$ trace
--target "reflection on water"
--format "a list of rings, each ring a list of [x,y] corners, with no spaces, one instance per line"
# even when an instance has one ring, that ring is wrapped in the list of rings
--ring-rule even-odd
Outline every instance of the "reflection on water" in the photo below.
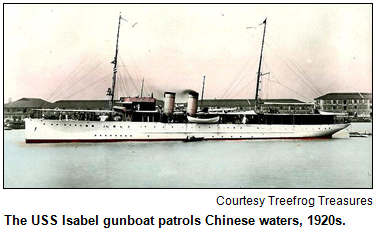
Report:
[[[24,144],[24,130],[4,131],[4,188],[30,187],[38,188],[177,188],[290,188],[372,188],[372,137],[364,138],[303,140],[261,140],[239,141],[207,141],[186,143],[180,142],[150,142],[94,143],[47,144]],[[355,124],[351,129],[358,131],[371,131],[372,124]]]

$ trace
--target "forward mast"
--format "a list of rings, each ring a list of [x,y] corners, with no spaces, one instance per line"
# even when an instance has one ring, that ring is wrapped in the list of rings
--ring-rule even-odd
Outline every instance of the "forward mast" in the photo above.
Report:
[[[121,19],[123,19],[120,13],[119,18],[117,36],[116,47],[115,52],[115,56],[113,62],[112,60],[112,64],[114,64],[113,70],[112,87],[113,88],[109,88],[107,92],[107,95],[111,97],[110,106],[111,110],[113,109],[114,105],[114,100],[115,90],[117,71],[117,59],[119,47],[118,44],[119,40],[120,28],[121,23]]]

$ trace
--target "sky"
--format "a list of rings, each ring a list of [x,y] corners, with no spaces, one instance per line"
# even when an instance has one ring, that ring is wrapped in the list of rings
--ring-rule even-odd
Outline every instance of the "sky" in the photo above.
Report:
[[[261,98],[291,98],[310,101],[321,95],[332,92],[372,92],[372,5],[366,5],[233,5],[153,5],[5,5],[4,16],[4,102],[14,101],[24,97],[42,98],[48,101],[82,99],[88,100],[108,99],[105,92],[111,85],[118,21],[120,11],[123,18],[120,31],[117,88],[117,96],[140,95],[142,78],[144,78],[143,96],[153,93],[154,97],[162,98],[164,90],[177,92],[177,102],[185,102],[187,89],[201,93],[204,75],[206,77],[204,99],[254,99],[264,24],[261,23],[267,18],[265,41],[262,66]]]

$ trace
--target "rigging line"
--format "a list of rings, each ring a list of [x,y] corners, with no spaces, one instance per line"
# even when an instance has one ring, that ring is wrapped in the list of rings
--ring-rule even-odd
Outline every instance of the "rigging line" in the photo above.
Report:
[[[107,78],[112,75],[112,74],[113,73],[109,74],[103,77],[97,81],[82,89],[67,97],[65,98],[67,99],[73,96],[86,89],[105,79],[106,78]]]
[[[272,71],[268,64],[267,63],[265,59],[264,58],[264,63],[268,69],[272,76],[273,75],[274,76],[278,83],[279,83],[279,81],[276,76]]]
[[[261,89],[261,94],[262,98],[260,99],[268,99],[269,95],[270,88],[270,84],[267,80],[269,79],[264,77],[263,80],[265,79],[266,80],[261,83],[261,84],[265,85],[263,86],[265,87],[261,86],[262,91]],[[266,72],[265,70],[265,66],[267,65],[263,66],[262,67],[261,73],[265,73]],[[266,57],[264,54],[263,59],[267,58]]]
[[[293,92],[306,99],[308,99],[309,102],[312,102],[312,99],[303,95],[292,89],[276,81],[269,79],[269,81],[276,83],[277,83],[282,86]]]
[[[248,74],[252,69],[253,67],[257,62],[257,60],[256,60],[251,67],[241,79],[237,83],[232,89],[226,96],[226,97],[230,97],[230,96],[232,93],[243,80]],[[218,101],[215,106],[217,107],[221,106],[226,105],[227,102],[228,104],[228,100],[227,100],[224,98],[222,98],[226,95],[222,95],[224,96],[219,100]]]
[[[314,82],[303,69],[299,67],[296,63],[296,61],[294,62],[293,58],[290,58],[287,54],[287,52],[285,52],[283,47],[279,46],[278,45],[270,34],[268,32],[268,35],[275,44],[289,60],[303,76],[305,76],[307,79],[313,86],[317,91],[318,92],[322,95],[322,93],[315,83]]]
[[[134,68],[135,75],[138,81],[139,87],[140,90],[141,88],[141,84],[137,71],[136,73],[135,64],[132,58],[130,53],[129,52],[129,57],[130,57],[133,63],[133,70]],[[124,66],[125,68],[125,66],[122,60],[120,54],[119,57],[121,60]],[[136,90],[137,92],[137,87]]]
[[[250,85],[258,78],[256,76],[252,81],[243,88],[235,95],[234,94],[233,98],[230,99],[233,99],[244,90]]]
[[[91,60],[87,59],[82,63],[78,65],[77,66],[75,69],[79,67],[81,65],[83,65],[80,69],[79,71],[75,72],[76,71],[71,72],[71,74],[66,78],[65,79],[47,98],[47,100],[59,90],[73,78],[85,67],[85,65],[82,64],[86,64],[88,60],[89,61],[93,60],[94,58],[98,56],[98,54],[102,51],[104,46],[102,46],[102,48],[90,59]]]
[[[269,71],[271,74],[271,75],[277,80],[273,82],[275,82],[287,88],[289,87],[285,86],[281,83],[279,81],[277,77],[268,65],[265,59],[264,61],[265,65],[268,67]],[[304,98],[310,100],[308,101],[312,101],[312,98],[307,97],[300,94],[291,89],[290,90],[296,93]],[[270,78],[267,80],[272,81],[274,80],[271,80]]]
[[[233,85],[239,77],[244,70],[248,64],[252,59],[255,55],[257,50],[255,49],[254,48],[259,44],[257,43],[256,42],[250,53],[248,56],[248,59],[244,65],[243,68],[240,69],[235,76],[229,86],[225,92],[220,98],[220,99],[216,104],[215,106],[218,106],[219,102],[220,104],[221,99],[225,98],[226,95],[228,91],[232,88],[233,88]]]
[[[133,64],[133,68],[135,72],[135,73],[140,85],[140,90],[142,87],[142,81],[141,76],[137,67],[136,63],[134,61],[133,55],[129,52],[130,57]]]
[[[118,85],[120,85],[117,87],[121,88],[121,93],[124,97],[126,94],[125,90],[124,92],[124,87],[122,83],[122,77],[120,73],[120,71],[118,71],[118,78],[120,82]]]
[[[302,74],[305,75],[306,78],[310,81],[312,85],[316,87],[318,92],[320,92],[320,94],[322,94],[318,87],[317,86],[314,82],[303,69],[296,65],[295,65],[296,61],[294,62],[293,58],[290,59],[288,55],[286,53],[288,52],[284,52],[287,50],[281,46],[280,48],[278,45],[272,37],[271,38],[273,41],[277,46],[285,55],[295,66]]]
[[[320,95],[320,93],[319,93],[315,90],[308,84],[307,85],[306,81],[304,81],[305,80],[301,78],[290,66],[278,55],[268,44],[269,43],[265,43],[272,52],[273,50],[273,54],[274,52],[280,60],[289,68],[292,72],[308,86],[315,94]]]
[[[123,88],[126,95],[129,96],[128,91],[127,93],[126,87],[124,83],[123,78],[121,74],[121,72],[119,72],[119,74],[121,85]]]
[[[138,92],[137,88],[133,80],[133,79],[128,71],[128,70],[125,65],[122,59],[120,58],[122,57],[119,57],[123,65],[125,70],[128,75],[128,76],[132,83],[135,88],[136,92]]]
[[[227,97],[231,97],[230,96],[232,93],[236,88],[243,80],[248,74],[252,69],[254,66],[258,61],[259,60],[255,60],[255,61],[251,67],[247,72],[236,85],[227,95]],[[219,101],[216,106],[222,106],[226,104],[226,99],[223,99],[219,100]]]
[[[124,75],[122,76],[121,80],[124,84],[125,89],[127,89],[126,92],[127,90],[128,96],[132,96],[133,94],[132,90],[128,84],[128,89],[127,87],[127,85],[124,83],[128,81],[129,83],[130,81],[127,80],[127,76],[126,72],[122,69]],[[121,73],[120,68],[118,73]],[[124,77],[124,81],[123,79]]]
[[[144,80],[144,89],[147,94],[148,92],[150,96],[152,92],[151,87],[150,89],[146,83],[146,80]]]
[[[255,49],[257,45],[260,45],[257,43],[256,42],[252,49],[250,53],[247,58],[247,62],[244,65],[242,69],[240,69],[236,75],[236,78],[244,71],[249,62],[250,62],[257,52],[257,50]]]
[[[56,99],[67,91],[69,90],[75,85],[82,80],[87,76],[93,71],[100,66],[103,62],[102,60],[102,62],[97,65],[97,66],[92,69],[86,74],[79,79],[73,84],[66,89],[66,90],[62,92],[57,96],[56,96],[52,99]]]
[[[124,68],[128,76],[131,81],[132,85],[133,85],[136,92],[137,95],[138,89],[136,85],[133,80],[133,79],[129,73],[127,68],[124,66]]]
[[[146,91],[145,84],[142,88],[142,81],[139,73],[137,68],[136,67],[134,63],[133,67],[136,74],[136,76],[140,85],[141,85],[140,90],[143,89],[143,90],[146,94]]]
[[[129,53],[129,56],[133,64],[133,68],[136,78],[135,82],[139,85],[139,88],[141,91],[142,85],[138,71],[136,69],[136,65],[134,61],[131,53]],[[137,89],[136,90],[137,92]]]
[[[257,50],[255,48],[260,45],[261,41],[259,43],[255,43],[249,54],[246,62],[243,66],[237,73],[230,84],[225,93],[219,98],[221,99],[225,98],[225,96],[227,97],[229,96],[225,94],[232,88],[233,88],[233,84],[237,81],[241,74],[245,69],[246,67],[253,58],[254,58],[255,54],[257,54]]]
[[[146,81],[144,76],[143,78],[144,81],[143,86],[143,92],[144,92],[146,93],[142,95],[151,95],[152,92],[151,89],[147,86]]]
[[[153,93],[152,88],[150,88],[148,84],[147,85],[146,81],[144,81],[144,89],[146,89],[146,92],[150,94],[151,95],[152,91]]]
[[[271,76],[268,78],[266,78],[267,82],[267,90],[266,99],[272,99],[274,94],[273,93],[273,89],[271,85],[272,85],[270,82]]]
[[[268,65],[266,61],[266,59],[264,59],[264,63],[266,67],[267,67],[269,72],[270,72],[270,76],[273,76],[279,84],[279,81],[272,71],[270,67]],[[270,90],[271,95],[271,99],[272,98],[274,94],[273,95],[273,90],[270,83],[268,85],[269,89],[268,90],[268,94]]]
[[[121,77],[120,78],[125,90],[127,94],[127,96],[131,96],[132,94],[132,90],[130,89],[127,90],[127,85],[125,83],[127,79],[127,75],[123,69],[120,72],[120,68],[118,72]],[[124,78],[121,74],[122,71],[125,73],[124,74]],[[122,67],[124,66],[118,66],[120,67],[118,68]]]

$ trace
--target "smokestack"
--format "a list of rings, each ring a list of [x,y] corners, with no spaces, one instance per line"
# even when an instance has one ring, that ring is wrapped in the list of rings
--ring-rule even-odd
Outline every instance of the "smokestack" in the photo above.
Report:
[[[174,109],[175,101],[175,97],[176,93],[172,92],[164,92],[164,108],[163,113],[167,115],[168,116],[172,114]]]
[[[190,91],[192,92],[189,92],[188,96],[187,111],[188,115],[192,115],[196,114],[197,110],[198,98],[199,94],[196,92]]]

